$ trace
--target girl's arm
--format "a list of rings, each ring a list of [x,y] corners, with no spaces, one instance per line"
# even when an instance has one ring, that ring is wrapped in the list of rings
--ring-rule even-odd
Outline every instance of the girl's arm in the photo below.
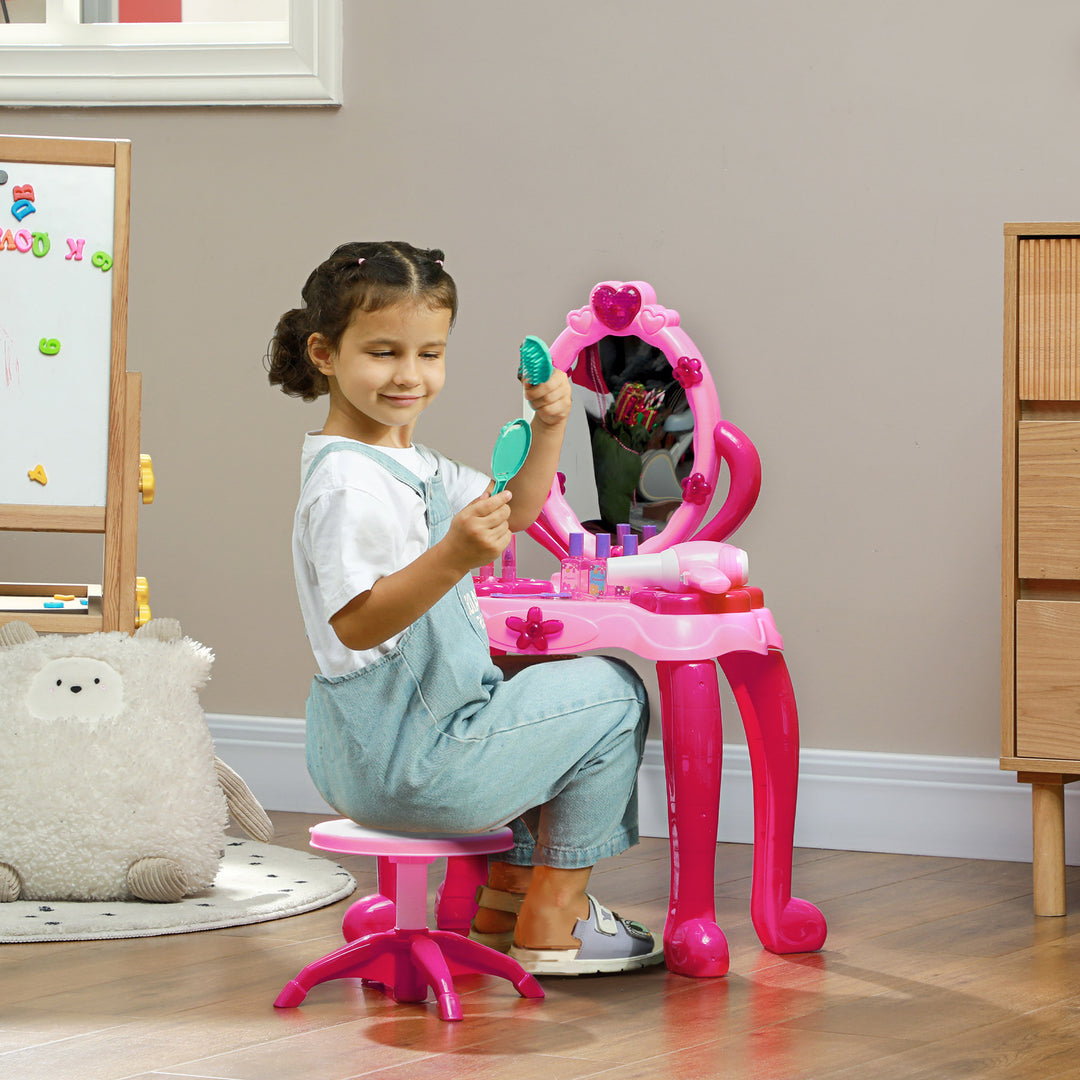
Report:
[[[507,490],[493,496],[482,496],[470,503],[454,517],[445,537],[402,569],[377,580],[370,589],[354,598],[329,619],[330,625],[346,648],[353,650],[371,649],[404,630],[429,609],[466,574],[474,568],[492,562],[507,546],[511,537],[509,525],[511,492]]]
[[[514,500],[510,515],[510,530],[521,531],[529,527],[537,518],[549,493],[557,468],[567,421],[572,401],[570,381],[564,372],[555,369],[550,379],[536,386],[525,385],[525,395],[536,414],[531,422],[532,440],[528,457],[519,472],[508,482],[507,489],[514,492]]]

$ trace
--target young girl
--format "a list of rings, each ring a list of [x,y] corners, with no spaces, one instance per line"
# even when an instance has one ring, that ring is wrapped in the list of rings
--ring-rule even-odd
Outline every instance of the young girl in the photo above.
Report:
[[[554,476],[570,404],[570,384],[562,371],[525,392],[535,412],[529,458],[504,492],[494,495],[490,478],[412,441],[417,420],[444,386],[446,342],[458,308],[455,284],[443,267],[443,253],[400,243],[352,243],[341,246],[310,275],[302,291],[304,305],[281,316],[269,351],[271,383],[306,401],[329,395],[327,423],[305,439],[301,465],[302,488],[293,531],[294,570],[307,633],[319,667],[307,700],[307,753],[310,772],[321,795],[339,812],[369,827],[401,831],[476,832],[511,823],[516,847],[491,865],[471,936],[506,951],[533,973],[571,974],[629,970],[661,961],[662,945],[646,928],[612,914],[585,891],[592,865],[637,843],[636,781],[648,722],[647,693],[634,672],[623,663],[596,656],[537,664],[506,680],[491,659],[470,570],[491,562],[539,513]]]

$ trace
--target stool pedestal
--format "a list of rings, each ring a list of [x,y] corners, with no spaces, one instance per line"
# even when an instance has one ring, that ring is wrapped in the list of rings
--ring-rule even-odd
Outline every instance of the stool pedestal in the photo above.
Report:
[[[300,1004],[315,985],[332,979],[359,978],[391,995],[397,1003],[425,1001],[429,986],[434,991],[441,1020],[462,1020],[461,1002],[453,984],[453,975],[479,973],[505,978],[525,997],[542,998],[545,994],[535,979],[510,957],[466,938],[475,905],[469,898],[486,875],[486,854],[508,850],[513,844],[509,827],[473,836],[426,836],[384,833],[343,820],[323,823],[312,828],[312,846],[322,850],[377,856],[379,871],[379,892],[353,903],[342,922],[347,945],[308,965],[284,986],[274,1005],[286,1009]],[[447,874],[437,902],[439,929],[427,928],[427,872],[430,862],[447,857]]]

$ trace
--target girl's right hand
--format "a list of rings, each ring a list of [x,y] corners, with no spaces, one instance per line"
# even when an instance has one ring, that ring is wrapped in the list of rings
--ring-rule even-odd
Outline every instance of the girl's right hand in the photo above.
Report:
[[[509,504],[512,494],[508,489],[497,494],[480,496],[461,510],[453,519],[444,540],[447,545],[451,558],[466,571],[494,562],[509,544],[513,534],[509,527]]]

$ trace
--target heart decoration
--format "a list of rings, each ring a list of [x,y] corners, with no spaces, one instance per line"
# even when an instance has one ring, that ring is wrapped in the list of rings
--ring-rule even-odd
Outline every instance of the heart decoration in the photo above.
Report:
[[[647,305],[641,312],[640,322],[643,329],[647,334],[652,335],[656,334],[666,325],[667,321],[666,313],[662,310],[657,309]]]
[[[634,320],[641,307],[641,295],[634,286],[624,285],[616,291],[611,285],[600,285],[594,291],[591,298],[592,306],[601,322],[612,330],[617,331],[624,329]]]
[[[584,333],[592,323],[593,317],[591,309],[586,307],[570,312],[567,318],[568,325],[571,329],[580,334]]]

